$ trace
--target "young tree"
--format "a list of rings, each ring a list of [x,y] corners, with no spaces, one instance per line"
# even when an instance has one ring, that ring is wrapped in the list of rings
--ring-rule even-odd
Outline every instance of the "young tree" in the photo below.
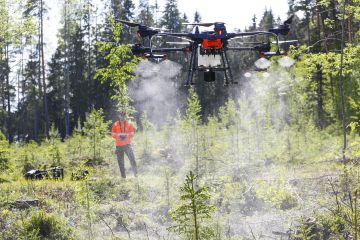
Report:
[[[118,107],[122,109],[131,111],[130,104],[129,105],[130,99],[127,93],[127,88],[126,81],[135,79],[133,73],[137,64],[138,60],[134,55],[133,57],[129,47],[125,44],[121,44],[120,34],[122,30],[121,24],[115,23],[114,19],[110,19],[111,25],[111,30],[113,33],[112,40],[108,42],[103,41],[98,43],[100,53],[101,52],[105,52],[107,53],[104,59],[108,61],[108,65],[101,68],[97,69],[96,73],[95,78],[103,82],[109,82],[110,86],[114,88],[115,94],[111,97],[118,102]]]
[[[190,125],[196,126],[200,124],[201,122],[201,106],[197,94],[193,88],[190,88],[189,90],[188,105],[187,107],[185,121]]]
[[[7,141],[5,136],[0,130],[0,171],[2,171],[6,170],[9,166],[9,155],[10,149],[8,141]]]
[[[93,155],[93,160],[100,160],[100,153],[97,148],[97,146],[100,150],[100,145],[101,141],[106,135],[108,132],[108,127],[109,123],[105,121],[103,114],[104,115],[102,108],[98,110],[94,109],[88,114],[88,115],[85,122],[84,121],[84,126],[83,130],[85,134],[85,135],[89,137],[92,151]]]
[[[186,237],[186,239],[197,240],[204,239],[211,239],[214,235],[214,231],[210,227],[206,226],[206,221],[210,220],[212,214],[215,210],[215,207],[209,203],[210,195],[207,187],[195,186],[196,179],[197,177],[190,171],[189,175],[186,176],[186,180],[182,187],[180,187],[180,197],[181,203],[176,207],[169,212],[170,215],[177,224],[170,228],[172,231],[177,232]]]

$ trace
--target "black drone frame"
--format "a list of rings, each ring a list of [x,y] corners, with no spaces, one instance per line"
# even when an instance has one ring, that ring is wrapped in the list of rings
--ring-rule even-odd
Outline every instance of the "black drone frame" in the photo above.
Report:
[[[255,51],[259,52],[261,56],[266,57],[277,56],[285,53],[280,51],[280,43],[279,39],[281,35],[286,36],[289,32],[293,16],[292,16],[278,27],[270,29],[267,31],[262,31],[231,33],[226,32],[225,24],[220,22],[212,23],[208,23],[186,24],[195,26],[193,33],[180,33],[164,32],[160,29],[152,28],[136,23],[120,20],[120,22],[131,27],[138,27],[137,33],[140,38],[147,38],[149,41],[149,46],[145,47],[141,44],[136,44],[132,46],[132,50],[133,54],[142,56],[147,58],[160,59],[167,57],[166,53],[177,52],[191,52],[190,60],[186,82],[186,86],[194,84],[193,80],[195,71],[200,71],[204,72],[204,80],[210,82],[215,81],[215,72],[219,71],[224,72],[225,78],[224,85],[234,84],[238,83],[233,80],[233,75],[231,69],[227,51]],[[198,66],[198,62],[197,62],[199,50],[203,50],[201,46],[204,40],[215,41],[221,41],[221,46],[207,49],[201,55],[219,55],[221,59],[221,64],[214,67]],[[247,42],[242,42],[244,46],[236,47],[228,47],[228,41],[233,39],[247,37],[254,37],[256,36],[271,36],[275,39],[274,43],[276,47],[275,52],[270,52],[271,46],[270,42]],[[179,38],[185,41],[186,46],[181,48],[177,47],[169,48],[153,48],[153,44],[152,41],[154,36],[165,37],[172,37]],[[199,26],[203,26],[208,27],[214,25],[214,31],[200,32],[199,30]],[[285,42],[295,42],[293,41],[282,41]]]

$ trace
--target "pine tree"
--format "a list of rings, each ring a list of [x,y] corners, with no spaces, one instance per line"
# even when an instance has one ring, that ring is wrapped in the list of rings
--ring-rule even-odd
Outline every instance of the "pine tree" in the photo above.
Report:
[[[124,20],[131,21],[134,17],[134,12],[135,6],[132,0],[124,0],[123,4],[124,8],[124,12],[123,17]]]
[[[12,142],[16,129],[15,118],[13,104],[15,96],[15,86],[10,77],[11,72],[15,70],[10,68],[10,63],[19,57],[18,52],[23,46],[24,39],[30,35],[33,28],[31,22],[27,16],[22,16],[21,11],[22,2],[16,1],[8,1],[2,0],[0,3],[0,20],[1,24],[0,29],[0,109],[1,107],[0,116],[1,114],[0,125],[8,139]]]
[[[259,25],[259,29],[266,31],[270,30],[269,29],[274,27],[275,21],[271,8],[270,10],[265,9],[262,19],[260,21]]]
[[[209,203],[210,195],[207,187],[196,186],[196,176],[191,171],[186,177],[185,183],[180,188],[180,197],[181,203],[176,207],[169,212],[170,215],[177,224],[173,226],[170,229],[175,232],[179,233],[188,239],[198,240],[203,239],[211,239],[214,235],[214,231],[209,227],[205,225],[206,221],[211,219],[211,214],[215,211],[215,207]]]
[[[41,91],[38,85],[39,65],[38,57],[35,51],[30,55],[30,59],[25,66],[23,87],[24,91],[24,98],[22,102],[21,108],[18,110],[19,112],[20,119],[28,119],[28,121],[19,121],[19,125],[25,130],[23,132],[27,134],[29,139],[39,140],[40,124],[40,96],[39,91]]]
[[[27,0],[27,7],[25,10],[24,15],[27,17],[32,16],[37,17],[38,35],[38,41],[37,46],[39,61],[39,69],[38,84],[41,89],[40,93],[43,101],[44,125],[44,133],[48,138],[49,127],[48,104],[47,96],[47,92],[45,70],[44,42],[44,29],[43,25],[44,20],[44,16],[47,11],[46,7],[43,0]]]
[[[202,21],[202,19],[200,14],[196,9],[194,16],[194,23],[201,23]]]
[[[91,102],[91,98],[90,94],[91,88],[91,84],[86,77],[88,60],[87,62],[87,53],[85,49],[84,35],[83,31],[77,23],[73,23],[75,28],[74,32],[68,37],[70,38],[68,54],[69,54],[69,70],[70,92],[71,93],[70,100],[70,108],[72,109],[72,113],[70,122],[71,126],[75,126],[76,122],[79,118],[82,123],[85,119],[86,113],[90,111],[91,107],[89,103]]]
[[[138,22],[144,25],[148,26],[152,26],[155,24],[154,17],[149,4],[149,0],[140,0],[138,9],[139,13],[136,18]]]
[[[177,4],[177,0],[167,0],[165,4],[165,7],[160,25],[165,28],[170,30],[174,32],[180,32],[181,30],[181,19]]]
[[[54,123],[56,128],[58,129],[62,137],[65,137],[64,118],[63,110],[64,108],[64,100],[63,100],[65,92],[64,75],[64,57],[63,46],[59,46],[48,64],[49,68],[48,81],[48,87],[49,113],[49,118],[50,122]]]

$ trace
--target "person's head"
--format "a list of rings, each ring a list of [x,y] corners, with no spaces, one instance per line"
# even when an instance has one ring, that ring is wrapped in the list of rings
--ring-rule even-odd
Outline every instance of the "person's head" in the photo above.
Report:
[[[118,119],[121,121],[124,121],[126,118],[126,112],[124,111],[119,111],[118,115]]]

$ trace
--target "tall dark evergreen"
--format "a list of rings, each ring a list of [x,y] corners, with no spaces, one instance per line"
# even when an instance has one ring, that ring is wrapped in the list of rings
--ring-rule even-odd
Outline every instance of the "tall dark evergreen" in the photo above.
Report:
[[[138,11],[139,13],[136,18],[137,21],[142,24],[149,26],[153,26],[155,23],[153,12],[149,3],[149,0],[140,0],[139,3]]]
[[[71,37],[70,35],[69,50],[69,68],[70,90],[70,107],[72,111],[71,126],[74,126],[79,118],[82,123],[85,119],[86,113],[90,111],[91,106],[89,106],[91,96],[90,95],[91,86],[91,82],[87,81],[86,75],[87,63],[87,56],[85,46],[84,38],[84,34],[80,26],[76,24],[75,31]]]
[[[135,5],[132,0],[124,0],[123,5],[124,10],[122,11],[124,11],[123,15],[123,19],[129,21],[133,20],[134,16],[134,13]]]
[[[43,0],[27,0],[27,7],[24,12],[25,16],[33,16],[37,18],[37,35],[38,41],[37,45],[38,49],[39,65],[39,70],[38,83],[41,90],[40,94],[43,102],[42,106],[43,110],[44,122],[44,133],[48,138],[49,128],[48,105],[46,89],[46,78],[45,71],[46,71],[45,67],[44,36],[44,16],[47,11]]]
[[[163,27],[172,31],[177,32],[181,31],[181,20],[180,13],[178,9],[177,0],[167,0],[165,4],[165,9],[164,9],[162,18],[160,23]]]
[[[48,64],[49,69],[48,80],[48,88],[49,110],[49,118],[51,123],[54,124],[61,134],[62,137],[65,137],[64,114],[64,98],[65,90],[64,67],[64,49],[62,44],[57,49],[53,56]]]
[[[266,31],[274,27],[275,21],[275,17],[274,19],[273,13],[271,9],[269,10],[265,9],[262,19],[260,21],[259,25],[259,29],[262,30]]]
[[[41,97],[39,93],[41,90],[38,85],[39,67],[38,54],[37,50],[30,54],[30,58],[25,67],[24,72],[24,80],[23,84],[24,92],[24,98],[20,107],[18,115],[19,119],[18,118],[19,123],[18,126],[21,126],[23,135],[21,138],[28,139],[40,140],[40,111]]]
[[[201,23],[202,21],[202,19],[200,14],[196,9],[194,16],[194,23]]]

